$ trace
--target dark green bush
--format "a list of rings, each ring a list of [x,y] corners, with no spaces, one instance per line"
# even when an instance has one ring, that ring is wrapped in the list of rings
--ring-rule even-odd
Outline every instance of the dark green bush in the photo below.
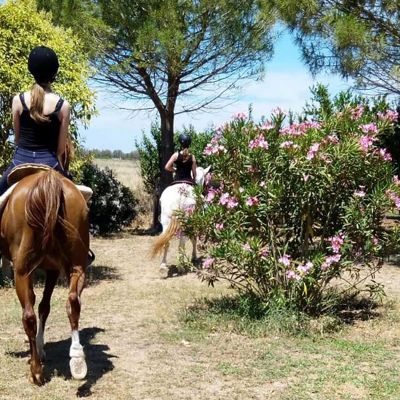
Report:
[[[93,195],[90,206],[90,219],[91,231],[93,234],[104,235],[121,231],[122,228],[129,225],[135,218],[137,214],[136,208],[137,202],[131,190],[118,181],[113,175],[113,171],[108,168],[102,170],[92,163],[85,163],[82,167],[82,184],[92,187]]]

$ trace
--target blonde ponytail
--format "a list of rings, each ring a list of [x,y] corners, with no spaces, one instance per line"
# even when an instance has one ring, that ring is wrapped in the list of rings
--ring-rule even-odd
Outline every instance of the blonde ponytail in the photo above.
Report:
[[[32,86],[31,94],[30,115],[33,120],[37,123],[44,123],[49,122],[49,118],[43,114],[43,109],[45,94],[43,87],[36,83]]]
[[[188,148],[183,148],[181,151],[182,154],[185,160],[186,159],[190,156],[189,150]]]

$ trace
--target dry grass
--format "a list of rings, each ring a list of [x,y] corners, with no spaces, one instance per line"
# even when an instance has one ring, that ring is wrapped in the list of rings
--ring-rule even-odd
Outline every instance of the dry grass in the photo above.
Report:
[[[47,358],[45,371],[48,382],[40,389],[28,383],[27,344],[21,321],[21,311],[14,289],[0,289],[0,399],[61,400],[87,396],[91,399],[154,400],[248,400],[252,399],[301,400],[369,400],[400,399],[399,361],[400,331],[400,287],[398,283],[400,275],[399,265],[386,265],[378,277],[387,287],[388,298],[375,317],[368,320],[359,319],[335,333],[305,336],[291,336],[263,330],[263,335],[240,334],[231,320],[222,321],[212,316],[189,323],[182,323],[182,313],[197,299],[218,297],[230,293],[230,289],[218,284],[215,289],[207,287],[193,273],[164,280],[158,278],[158,262],[148,260],[149,249],[154,237],[125,234],[111,239],[94,239],[91,245],[97,255],[96,263],[88,271],[88,287],[84,290],[82,300],[81,336],[85,349],[89,371],[87,379],[81,382],[72,381],[68,367],[69,325],[65,310],[67,289],[61,285],[56,288],[52,301],[52,309],[45,333]],[[133,164],[107,161],[119,178],[136,190]],[[176,242],[173,247],[170,262],[176,257]],[[36,289],[39,302],[41,289]]]
[[[19,304],[12,289],[0,289],[0,399],[70,399],[78,397],[97,399],[177,400],[258,399],[300,400],[305,399],[400,399],[399,356],[400,333],[398,329],[400,317],[400,307],[388,305],[380,310],[384,314],[372,320],[359,320],[335,334],[298,337],[269,333],[259,336],[238,334],[229,322],[222,326],[212,319],[205,324],[183,324],[179,316],[185,308],[199,298],[211,298],[230,292],[222,284],[213,289],[201,283],[193,273],[165,280],[158,278],[157,263],[148,261],[148,251],[153,237],[126,235],[118,238],[93,240],[92,246],[97,254],[97,262],[89,271],[89,284],[83,294],[81,328],[89,369],[88,380],[81,382],[72,381],[68,369],[69,326],[64,305],[68,291],[62,287],[57,287],[53,297],[52,310],[46,331],[47,350],[46,374],[48,381],[44,387],[38,388],[28,383],[27,346],[20,318]],[[400,297],[398,282],[399,271],[397,266],[386,266],[381,278],[388,286],[389,299],[397,301]],[[173,250],[176,256],[176,243]]]

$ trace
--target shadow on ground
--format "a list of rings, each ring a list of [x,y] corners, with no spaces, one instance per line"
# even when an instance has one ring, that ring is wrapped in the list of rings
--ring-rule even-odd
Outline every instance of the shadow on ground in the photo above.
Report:
[[[86,282],[87,286],[92,286],[101,282],[101,281],[105,281],[122,280],[121,275],[117,271],[117,269],[112,267],[100,265],[92,265],[87,268],[86,275]]]
[[[76,395],[78,397],[88,397],[92,395],[92,388],[96,383],[100,379],[107,373],[114,369],[114,365],[112,359],[118,357],[107,353],[109,349],[107,345],[90,342],[97,334],[105,332],[103,328],[93,327],[91,328],[86,328],[80,331],[80,340],[84,348],[88,370],[88,373],[86,378],[78,389]],[[65,379],[72,379],[69,367],[69,351],[71,340],[67,339],[56,342],[49,342],[45,344],[46,360],[44,364],[44,372],[46,380],[49,381],[55,376],[59,376]],[[22,351],[20,352],[9,352],[8,355],[18,358],[22,358],[29,357],[29,351]]]

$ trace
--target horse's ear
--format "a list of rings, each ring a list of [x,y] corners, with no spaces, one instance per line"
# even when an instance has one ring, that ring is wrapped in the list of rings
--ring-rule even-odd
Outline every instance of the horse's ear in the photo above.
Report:
[[[204,176],[208,173],[209,173],[211,166],[210,164],[208,167],[204,169]]]

